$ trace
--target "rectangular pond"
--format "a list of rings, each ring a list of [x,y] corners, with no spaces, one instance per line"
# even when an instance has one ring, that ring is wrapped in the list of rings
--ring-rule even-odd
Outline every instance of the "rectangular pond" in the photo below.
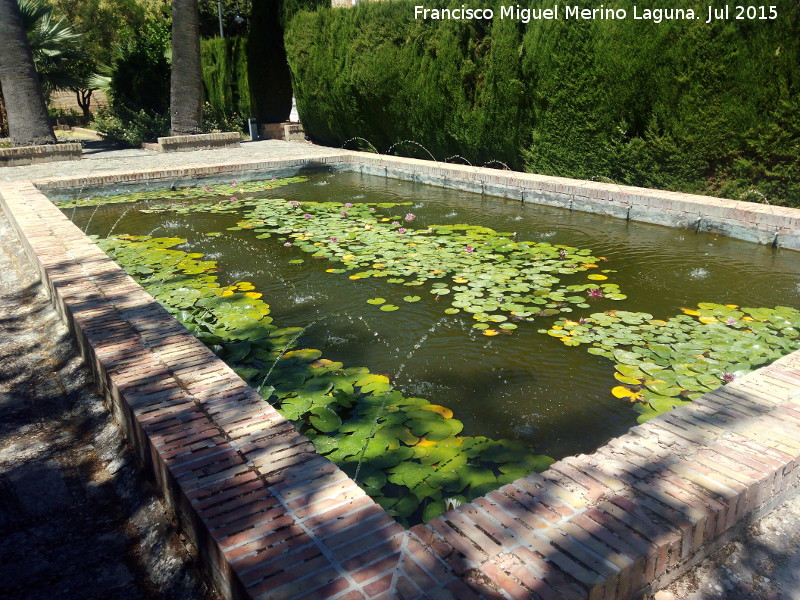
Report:
[[[77,199],[59,198],[65,214],[101,244],[130,273],[315,442],[316,447],[351,474],[378,502],[403,522],[420,522],[550,463],[548,459],[591,452],[641,420],[675,407],[800,347],[800,263],[795,252],[732,239],[349,172],[311,172],[299,179],[194,183],[194,187],[163,191],[142,189],[117,197],[81,193]]]

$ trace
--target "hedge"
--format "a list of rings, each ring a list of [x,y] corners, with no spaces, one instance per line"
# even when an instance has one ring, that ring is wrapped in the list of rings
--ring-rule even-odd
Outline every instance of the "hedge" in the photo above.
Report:
[[[201,66],[205,101],[208,103],[203,109],[212,111],[215,119],[222,121],[232,120],[237,116],[245,119],[251,115],[252,109],[248,76],[248,62],[243,37],[201,39]]]
[[[636,20],[559,20],[522,22],[499,18],[501,2],[486,2],[496,13],[492,21],[414,20],[414,0],[398,0],[390,2],[362,2],[352,9],[322,9],[297,13],[287,27],[285,42],[300,116],[309,135],[321,143],[338,146],[359,135],[383,151],[406,139],[421,143],[439,160],[459,155],[478,165],[496,161],[535,172],[755,200],[800,205],[800,4],[792,0],[776,0],[777,20],[705,22],[706,4],[681,2],[694,7],[701,19],[655,22]],[[419,156],[428,156],[412,143],[399,143],[392,151]],[[633,2],[621,0],[613,5],[633,13]],[[425,5],[461,7],[460,0]],[[553,2],[532,2],[526,6],[553,7]],[[580,7],[600,7],[601,1],[589,1]]]

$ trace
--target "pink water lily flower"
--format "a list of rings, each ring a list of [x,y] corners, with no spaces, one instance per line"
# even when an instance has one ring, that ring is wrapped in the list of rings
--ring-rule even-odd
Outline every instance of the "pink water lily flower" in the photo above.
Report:
[[[230,201],[237,201],[237,198],[235,196],[231,196],[233,197],[230,197]]]
[[[348,203],[350,202],[344,204],[345,209],[346,208],[351,208],[353,206],[352,203]]]
[[[295,207],[297,207],[301,204],[297,201],[291,201],[289,202],[290,206]]]
[[[307,213],[303,215],[303,218],[307,219],[311,219],[312,217],[312,215]]]
[[[283,244],[284,247],[291,247],[293,245],[292,243],[288,241]]]
[[[590,297],[599,298],[604,296],[604,292],[600,289],[594,288],[596,289],[590,289],[588,290],[588,294]]]
[[[726,319],[726,324],[730,326],[733,325],[735,325],[737,322],[736,318],[730,317]]]
[[[725,383],[729,383],[735,380],[736,377],[734,373],[726,372],[725,372],[721,374],[721,380]]]
[[[231,180],[231,185],[235,185],[234,186],[238,184],[237,180]]]
[[[405,222],[409,222],[413,221],[416,217],[417,216],[412,213],[407,213],[404,218]]]
[[[465,251],[465,252],[470,253],[474,252],[475,248],[471,246],[466,246]]]

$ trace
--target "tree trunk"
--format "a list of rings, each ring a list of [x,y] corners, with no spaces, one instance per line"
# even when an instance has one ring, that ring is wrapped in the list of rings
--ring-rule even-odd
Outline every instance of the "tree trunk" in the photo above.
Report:
[[[172,57],[170,103],[171,127],[173,135],[184,135],[202,133],[202,92],[198,0],[172,0]]]
[[[74,90],[76,94],[76,100],[78,105],[82,110],[84,122],[83,124],[86,125],[90,122],[92,117],[90,109],[91,99],[94,89],[89,89],[79,88]]]
[[[16,0],[0,0],[0,79],[0,85],[3,93],[12,145],[20,146],[57,143],[50,123],[40,84]]]

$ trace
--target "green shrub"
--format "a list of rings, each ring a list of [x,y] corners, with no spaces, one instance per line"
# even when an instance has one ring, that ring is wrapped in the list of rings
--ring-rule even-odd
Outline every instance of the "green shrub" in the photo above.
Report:
[[[613,180],[618,183],[752,199],[762,193],[770,202],[800,205],[800,149],[798,145],[798,96],[800,92],[800,5],[792,0],[775,0],[779,17],[773,21],[721,21],[705,24],[706,5],[695,1],[681,4],[694,7],[701,19],[655,22],[632,20],[633,1],[621,0],[614,7],[628,9],[627,20],[564,20],[563,9],[560,20],[534,20],[527,24],[499,17],[501,2],[484,4],[496,11],[493,21],[414,20],[414,1],[398,0],[379,3],[364,2],[351,9],[323,9],[299,12],[287,25],[286,46],[300,114],[309,136],[324,144],[339,146],[357,136],[365,137],[380,150],[424,157],[428,154],[404,139],[421,143],[439,160],[458,154],[479,165],[501,161],[515,168],[552,175]],[[427,7],[461,7],[461,0],[443,0]],[[602,0],[589,0],[580,7],[599,7]],[[547,8],[547,3],[531,0],[527,6]]]
[[[140,147],[143,142],[155,141],[157,137],[169,135],[169,120],[167,114],[152,114],[143,109],[135,112],[123,108],[116,111],[107,109],[100,109],[95,116],[94,127],[103,137],[105,141],[124,147]]]
[[[227,130],[231,127],[244,132],[246,119],[252,112],[247,72],[247,59],[245,49],[245,40],[241,38],[214,38],[201,41],[201,58],[203,85],[206,102],[203,108],[204,129],[223,129]]]
[[[48,114],[52,123],[70,126],[83,126],[86,124],[82,115],[72,108],[62,108],[48,107]]]
[[[143,35],[120,46],[112,66],[109,84],[110,105],[114,111],[138,112],[142,110],[152,115],[169,113],[170,100],[170,63],[165,54],[169,45],[162,35]]]

